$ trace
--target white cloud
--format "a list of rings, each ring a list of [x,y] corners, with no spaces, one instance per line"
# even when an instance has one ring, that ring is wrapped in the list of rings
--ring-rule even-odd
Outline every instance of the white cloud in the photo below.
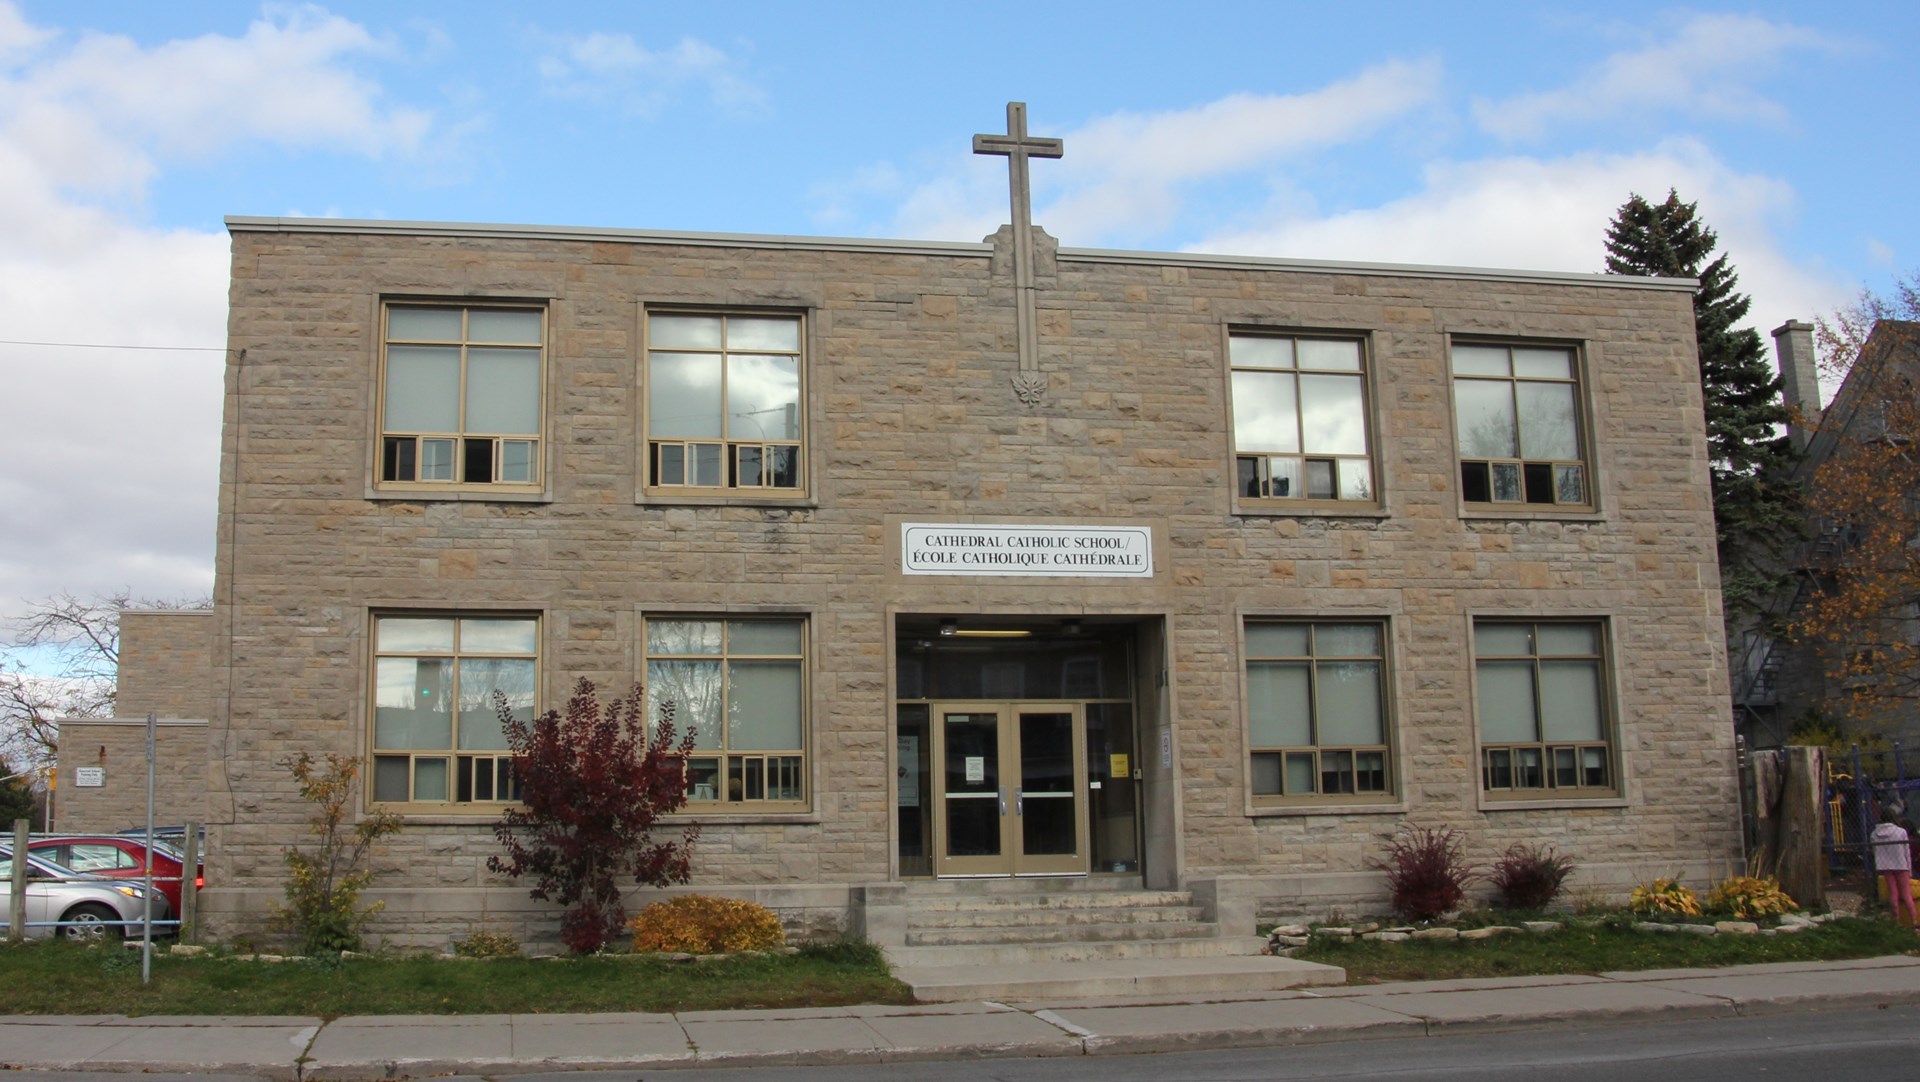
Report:
[[[1148,114],[1121,113],[1099,118],[1077,130],[1064,132],[1065,158],[1037,166],[1032,177],[1036,193],[1055,193],[1034,214],[1052,232],[1074,245],[1098,244],[1117,229],[1136,235],[1166,228],[1180,215],[1188,185],[1264,168],[1305,152],[1356,141],[1437,100],[1443,70],[1436,60],[1384,62],[1346,80],[1300,94],[1236,94],[1187,109]],[[975,239],[992,231],[1007,219],[1005,165],[981,160],[962,173],[923,183],[903,199],[893,227],[899,235]],[[1034,135],[1055,135],[1034,127]]]
[[[1740,276],[1740,289],[1755,298],[1751,323],[1764,334],[1788,318],[1807,319],[1847,298],[1854,286],[1820,268],[1799,265],[1780,249],[1772,225],[1796,212],[1794,191],[1778,180],[1733,172],[1700,143],[1676,139],[1641,153],[1576,155],[1548,160],[1514,157],[1429,166],[1421,190],[1383,205],[1327,217],[1291,216],[1258,227],[1213,235],[1191,247],[1203,251],[1301,258],[1597,272],[1603,269],[1605,226],[1633,191],[1657,201],[1671,188],[1699,206]]]
[[[311,7],[273,6],[239,37],[205,36],[145,47],[118,35],[62,33],[29,25],[13,4],[0,0],[0,237],[0,293],[7,317],[0,338],[42,345],[0,344],[10,412],[0,431],[0,455],[14,467],[0,477],[0,505],[8,509],[8,530],[0,545],[0,614],[16,610],[18,600],[66,590],[83,595],[125,588],[152,598],[204,593],[211,587],[229,252],[224,231],[151,228],[115,208],[138,205],[149,183],[174,161],[209,156],[248,142],[333,150],[377,159],[425,151],[438,130],[426,111],[386,104],[380,86],[351,70],[352,63],[390,51],[357,25]],[[213,347],[209,350],[77,348],[95,344]]]
[[[640,117],[655,115],[689,85],[703,87],[716,104],[733,111],[751,111],[764,103],[764,93],[738,72],[739,62],[708,43],[689,37],[666,49],[648,50],[627,33],[594,32],[555,38],[550,51],[540,58],[536,66],[547,92],[560,97],[613,103]]]
[[[1754,87],[1780,68],[1782,58],[1792,51],[1833,47],[1826,37],[1806,29],[1749,15],[1702,14],[1690,17],[1668,41],[1609,56],[1565,87],[1496,101],[1478,100],[1473,109],[1476,120],[1493,135],[1512,140],[1535,138],[1561,125],[1668,112],[1709,119],[1780,123],[1787,118],[1786,110]]]

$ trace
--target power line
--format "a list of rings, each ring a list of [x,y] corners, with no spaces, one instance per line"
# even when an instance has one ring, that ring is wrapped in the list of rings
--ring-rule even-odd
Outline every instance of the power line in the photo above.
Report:
[[[45,347],[130,350],[227,352],[227,347],[176,346],[38,341],[8,340],[0,339],[0,345]]]

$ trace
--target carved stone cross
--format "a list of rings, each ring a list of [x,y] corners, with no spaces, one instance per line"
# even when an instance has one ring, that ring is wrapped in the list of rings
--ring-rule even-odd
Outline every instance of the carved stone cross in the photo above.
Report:
[[[1040,403],[1046,380],[1038,373],[1036,316],[1028,159],[1034,157],[1057,159],[1063,157],[1063,142],[1059,139],[1031,137],[1026,133],[1026,104],[1014,101],[1007,104],[1007,134],[975,134],[972,149],[977,154],[1003,155],[1009,158],[1014,247],[1015,286],[1019,371],[1012,382],[1019,399],[1028,406]]]

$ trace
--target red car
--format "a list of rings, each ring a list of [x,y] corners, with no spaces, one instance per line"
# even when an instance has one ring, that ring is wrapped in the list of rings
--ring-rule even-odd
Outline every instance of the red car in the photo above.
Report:
[[[143,839],[109,835],[33,837],[28,844],[29,853],[81,873],[118,879],[139,880],[145,876],[147,848]],[[153,878],[155,890],[167,899],[174,913],[181,912],[183,856],[157,839],[154,846]],[[203,867],[196,870],[196,890],[204,885]]]

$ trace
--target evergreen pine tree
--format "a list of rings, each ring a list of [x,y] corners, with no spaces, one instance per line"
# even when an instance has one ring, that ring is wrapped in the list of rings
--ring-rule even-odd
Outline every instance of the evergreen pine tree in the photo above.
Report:
[[[1693,299],[1701,383],[1711,463],[1711,476],[1725,615],[1730,622],[1759,611],[1782,578],[1785,550],[1802,536],[1800,499],[1787,475],[1797,456],[1783,430],[1790,414],[1759,334],[1752,328],[1735,326],[1749,313],[1750,298],[1734,291],[1738,279],[1725,254],[1714,257],[1718,236],[1698,218],[1697,203],[1683,203],[1672,190],[1663,203],[1655,205],[1634,193],[1608,228],[1606,270],[1613,274],[1699,278],[1700,286]]]

